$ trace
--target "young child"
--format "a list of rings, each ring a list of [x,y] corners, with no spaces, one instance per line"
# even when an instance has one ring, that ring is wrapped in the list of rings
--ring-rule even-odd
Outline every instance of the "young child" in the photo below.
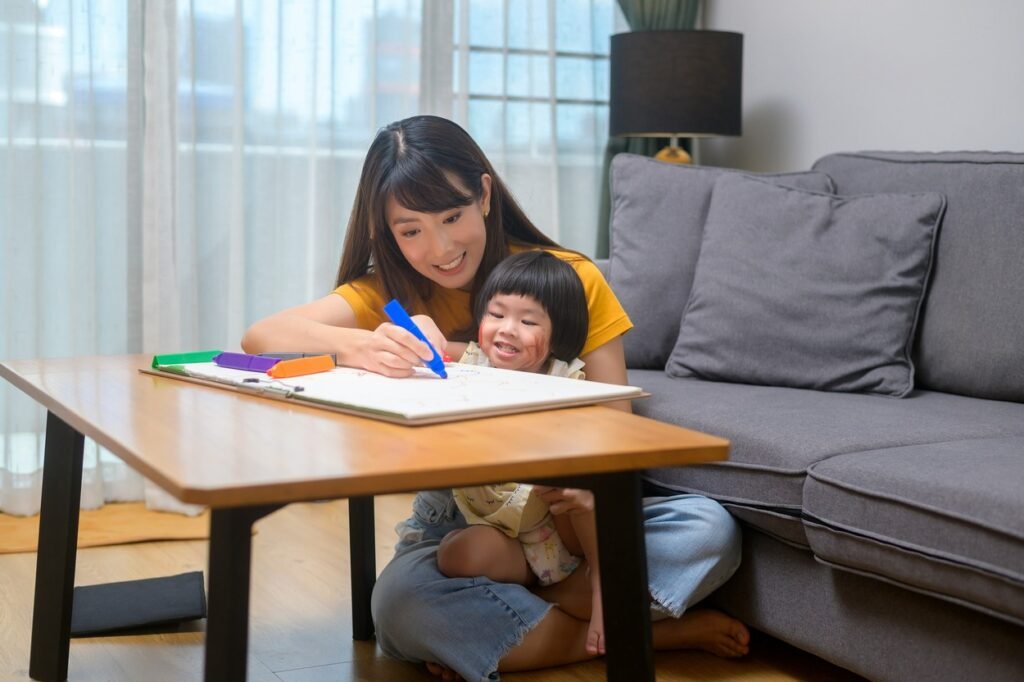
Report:
[[[592,655],[605,652],[593,496],[589,491],[512,483],[454,489],[454,499],[471,527],[449,533],[439,545],[437,558],[440,571],[449,577],[485,576],[495,581],[547,586],[565,580],[578,567],[580,554],[586,558],[591,581],[592,607],[586,647]],[[470,343],[459,362],[583,379],[583,362],[577,358],[585,342],[589,324],[586,295],[580,278],[569,264],[546,251],[517,252],[496,266],[477,295],[474,315],[478,326],[478,343]]]

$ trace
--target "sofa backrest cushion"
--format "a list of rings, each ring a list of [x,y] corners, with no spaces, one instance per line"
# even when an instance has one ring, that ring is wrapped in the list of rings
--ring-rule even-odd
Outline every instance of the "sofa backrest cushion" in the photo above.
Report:
[[[638,155],[618,154],[611,163],[611,188],[612,202],[609,271],[610,284],[635,326],[624,338],[626,365],[632,368],[663,369],[675,343],[682,314],[689,295],[714,182],[721,174],[742,172],[719,168],[666,164]],[[819,172],[758,175],[770,182],[822,192],[833,191],[829,176]]]
[[[947,196],[947,209],[940,229],[932,275],[918,330],[915,357],[918,387],[978,397],[1024,402],[1024,153],[897,153],[865,152],[827,155],[815,163],[814,168],[832,176],[839,194],[936,191]]]
[[[911,344],[931,265],[934,240],[945,205],[943,196],[933,192],[839,196],[784,187],[741,174],[723,174],[715,183],[695,275],[676,344],[665,369],[670,376],[695,376],[709,380],[905,397],[914,387]]]

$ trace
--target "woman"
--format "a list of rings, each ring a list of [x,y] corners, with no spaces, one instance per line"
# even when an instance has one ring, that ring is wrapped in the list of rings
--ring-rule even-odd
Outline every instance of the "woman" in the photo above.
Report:
[[[476,295],[491,270],[510,253],[541,248],[572,264],[585,286],[590,324],[581,359],[586,363],[588,380],[625,384],[626,374],[621,336],[633,326],[598,270],[587,258],[562,249],[534,226],[514,200],[478,146],[462,128],[442,118],[421,115],[382,128],[368,151],[348,228],[335,291],[321,299],[277,313],[250,326],[241,343],[247,352],[294,350],[336,353],[339,364],[395,377],[406,377],[433,354],[409,332],[388,322],[382,306],[393,297],[400,300],[432,343],[457,359],[475,334],[471,317]],[[591,600],[585,570],[554,586],[534,589],[477,578],[446,578],[438,569],[436,555],[439,542],[448,532],[466,526],[448,490],[420,492],[415,501],[413,516],[398,527],[401,537],[393,561],[385,568],[373,591],[372,604],[378,642],[386,653],[405,660],[426,662],[430,671],[447,679],[488,680],[502,671],[534,669],[584,660],[593,656],[585,649]],[[719,504],[697,495],[645,498],[645,527],[655,647],[665,649],[699,647],[727,657],[746,654],[749,636],[743,624],[716,611],[685,611],[724,582],[739,566],[740,544],[738,526]],[[613,406],[629,410],[628,401]]]

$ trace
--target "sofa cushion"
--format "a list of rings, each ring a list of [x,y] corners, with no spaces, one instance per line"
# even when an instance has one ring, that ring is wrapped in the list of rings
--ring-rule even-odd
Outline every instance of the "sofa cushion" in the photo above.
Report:
[[[783,187],[739,174],[726,174],[716,179],[690,296],[667,370],[672,376],[698,376],[711,380],[853,392],[867,392],[903,398],[913,389],[913,366],[910,355],[918,313],[931,265],[932,247],[946,200],[937,193],[838,196]]]
[[[814,553],[831,564],[885,579],[978,608],[1020,624],[1024,623],[1024,437],[952,441],[845,454],[810,465],[803,492],[808,541]]]
[[[840,193],[939,191],[947,197],[948,204],[936,249],[935,264],[920,323],[915,357],[919,387],[1001,400],[1024,401],[1024,306],[1024,218],[1024,154],[998,153],[867,153],[835,154],[820,159],[813,167],[832,176]]]
[[[726,169],[668,164],[632,154],[618,154],[611,163],[611,182],[612,202],[609,271],[609,282],[634,324],[634,329],[624,339],[627,367],[663,369],[677,337],[683,308],[688,298],[714,181],[722,174],[737,172]],[[803,172],[760,176],[777,183],[826,192],[832,189],[831,180],[823,173]]]
[[[757,386],[668,377],[663,371],[629,370],[629,382],[653,394],[650,398],[633,401],[635,413],[728,438],[732,443],[728,462],[648,471],[650,481],[673,490],[705,494],[722,502],[772,512],[770,524],[764,529],[799,544],[804,532],[800,521],[805,473],[810,464],[841,454],[893,447],[995,437],[1024,436],[1024,404],[986,400],[920,390],[899,401],[865,394],[829,393],[803,389]],[[790,532],[780,533],[780,515],[792,517]]]

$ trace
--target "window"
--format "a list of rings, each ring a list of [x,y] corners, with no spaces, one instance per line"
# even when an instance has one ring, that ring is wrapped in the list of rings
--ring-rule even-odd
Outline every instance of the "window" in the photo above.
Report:
[[[626,25],[614,0],[455,0],[453,13],[452,110],[454,118],[463,122],[497,167],[537,226],[565,245],[592,254],[596,245],[600,176],[608,125],[609,36]]]

